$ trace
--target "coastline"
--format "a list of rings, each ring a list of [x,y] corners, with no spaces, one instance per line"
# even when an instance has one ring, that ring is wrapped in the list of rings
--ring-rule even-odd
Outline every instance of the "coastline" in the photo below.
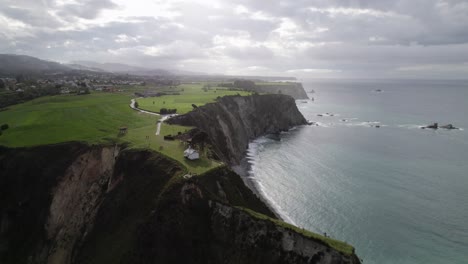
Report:
[[[268,208],[272,211],[279,220],[289,223],[296,226],[298,225],[277,205],[275,203],[269,195],[268,196],[267,190],[262,189],[258,181],[255,180],[255,176],[252,170],[252,164],[250,161],[253,155],[252,148],[255,144],[260,144],[256,141],[268,135],[264,135],[249,142],[249,146],[244,155],[239,165],[231,166],[231,169],[239,175],[245,184],[261,201],[265,203]],[[289,129],[291,130],[297,129],[298,125]]]

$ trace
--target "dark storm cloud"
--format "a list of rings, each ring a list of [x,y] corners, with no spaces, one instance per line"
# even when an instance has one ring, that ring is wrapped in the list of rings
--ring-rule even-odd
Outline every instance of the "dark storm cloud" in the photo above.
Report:
[[[467,75],[463,71],[468,59],[468,2],[463,0],[332,0],[258,1],[242,0],[232,1],[222,0],[176,1],[162,0],[151,10],[147,10],[145,5],[153,3],[136,0],[88,0],[84,1],[62,0],[5,0],[0,3],[0,47],[2,52],[23,53],[48,59],[65,60],[92,59],[104,61],[131,63],[157,67],[193,67],[198,71],[234,72],[247,69],[254,74],[308,73],[313,72],[334,76],[365,75],[383,75],[399,74],[403,70],[412,70],[438,68],[456,69],[456,74]],[[227,69],[218,69],[220,64]]]

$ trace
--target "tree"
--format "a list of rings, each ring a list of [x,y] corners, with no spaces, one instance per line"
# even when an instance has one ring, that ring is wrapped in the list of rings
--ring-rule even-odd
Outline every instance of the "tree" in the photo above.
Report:
[[[10,127],[9,126],[8,124],[3,124],[2,126],[1,124],[0,130],[6,130]]]
[[[0,89],[4,89],[6,86],[4,81],[2,80],[4,79],[0,79]]]
[[[136,108],[140,107],[139,106],[138,102],[135,101],[134,106]]]
[[[21,83],[25,81],[25,76],[22,74],[20,74],[16,76],[16,79],[17,83]]]
[[[234,87],[239,88],[241,88],[247,90],[254,90],[256,86],[254,82],[250,80],[246,80],[238,79],[234,81]]]

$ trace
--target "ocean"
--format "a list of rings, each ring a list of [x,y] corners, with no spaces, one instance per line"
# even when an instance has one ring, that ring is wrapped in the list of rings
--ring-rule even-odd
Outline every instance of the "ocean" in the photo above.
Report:
[[[352,244],[363,263],[389,264],[420,263],[468,263],[468,81],[367,81],[343,80],[339,81],[319,81],[303,83],[305,89],[315,101],[297,100],[297,106],[307,120],[316,121],[317,125],[298,127],[281,134],[279,138],[266,136],[253,141],[249,146],[248,159],[250,165],[249,180],[266,200],[286,221],[318,233],[326,233],[332,237]],[[451,124],[462,129],[456,130],[433,130],[419,128],[435,122],[442,124]]]

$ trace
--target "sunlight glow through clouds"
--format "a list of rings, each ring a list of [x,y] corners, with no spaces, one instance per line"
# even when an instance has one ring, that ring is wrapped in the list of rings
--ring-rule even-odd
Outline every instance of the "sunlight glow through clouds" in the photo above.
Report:
[[[182,67],[186,70],[223,73],[240,74],[245,71],[268,75],[277,74],[295,75],[320,74],[333,77],[352,76],[358,77],[375,76],[384,77],[410,74],[432,76],[430,72],[437,72],[441,76],[466,75],[466,65],[468,57],[468,4],[461,1],[427,0],[423,1],[387,0],[326,1],[320,0],[298,1],[202,0],[79,0],[2,0],[0,6],[0,47],[4,53],[18,53],[40,57],[44,59],[64,61],[83,60],[97,60],[101,62],[118,62],[157,68],[175,68]]]

